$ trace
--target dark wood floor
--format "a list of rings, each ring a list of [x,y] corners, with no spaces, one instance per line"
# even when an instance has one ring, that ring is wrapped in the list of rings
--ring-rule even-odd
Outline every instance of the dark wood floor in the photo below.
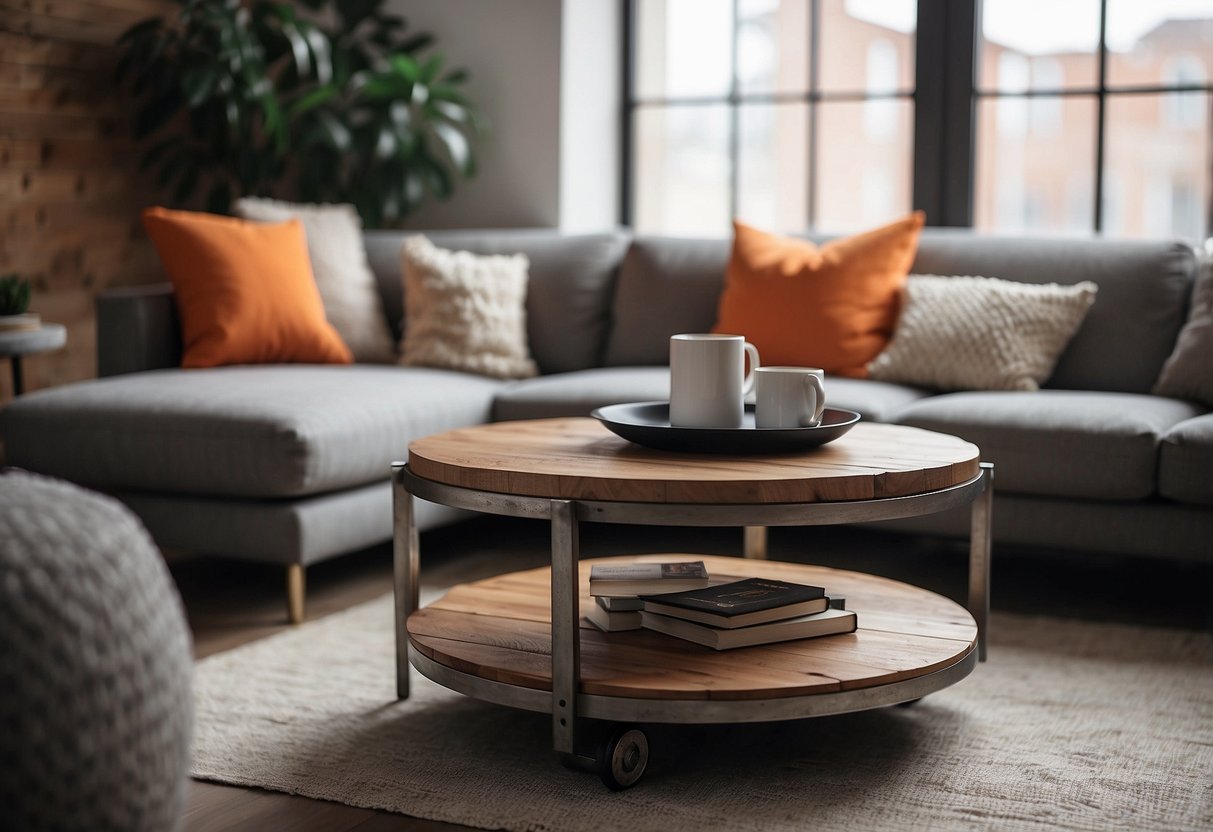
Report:
[[[1194,629],[1213,629],[1213,564],[1188,564],[1151,560],[1066,555],[1062,553],[995,548],[992,601],[996,610]],[[184,599],[200,658],[286,629],[283,568],[211,558],[189,559],[169,554],[170,566]],[[770,530],[771,557],[856,569],[910,582],[963,601],[966,584],[967,550],[965,544],[855,529],[812,528]],[[261,790],[192,782],[187,808],[186,831],[263,829],[449,832],[465,828]],[[503,518],[482,518],[422,535],[422,580],[442,584],[504,571],[497,564],[543,563],[548,540],[546,524]],[[391,591],[390,547],[383,546],[312,567],[308,573],[308,619],[322,617]],[[597,526],[583,526],[583,556],[667,551],[733,554],[741,550],[741,531]]]

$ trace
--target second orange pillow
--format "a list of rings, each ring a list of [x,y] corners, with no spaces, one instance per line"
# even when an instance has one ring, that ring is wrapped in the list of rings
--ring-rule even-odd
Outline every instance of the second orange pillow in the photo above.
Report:
[[[735,221],[734,240],[714,332],[745,335],[758,349],[764,364],[814,366],[833,374],[859,378],[867,377],[866,366],[889,342],[896,322],[899,296],[915,254],[925,215],[918,211],[896,222],[855,236],[831,241],[820,248],[809,241],[770,234]]]

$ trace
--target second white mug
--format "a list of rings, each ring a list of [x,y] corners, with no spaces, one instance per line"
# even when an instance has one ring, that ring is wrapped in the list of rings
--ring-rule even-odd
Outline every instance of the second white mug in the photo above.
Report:
[[[706,428],[741,428],[743,419],[744,397],[753,389],[754,371],[760,364],[758,350],[742,336],[719,334],[677,334],[670,338],[670,421],[672,426]],[[747,375],[744,365],[748,353],[752,370]]]
[[[825,408],[824,371],[818,368],[779,366],[759,367],[755,372],[756,388],[756,424],[758,428],[783,428],[814,427],[819,425]]]

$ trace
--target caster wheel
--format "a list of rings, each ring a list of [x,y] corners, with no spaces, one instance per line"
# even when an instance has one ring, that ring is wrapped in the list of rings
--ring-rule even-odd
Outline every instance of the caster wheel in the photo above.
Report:
[[[615,730],[600,751],[598,758],[599,775],[605,785],[615,791],[626,789],[638,782],[646,769],[649,757],[649,745],[646,735],[637,728]]]

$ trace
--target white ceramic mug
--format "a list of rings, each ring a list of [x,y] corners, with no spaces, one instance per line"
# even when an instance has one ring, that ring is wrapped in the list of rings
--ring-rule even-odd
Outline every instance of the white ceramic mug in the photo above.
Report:
[[[758,428],[782,428],[813,427],[820,424],[825,405],[824,371],[816,368],[781,366],[759,367],[755,372],[756,386],[756,424]]]
[[[757,348],[739,335],[711,334],[677,334],[670,338],[670,367],[671,373],[670,424],[679,427],[721,428],[741,428],[744,398],[754,387],[754,368],[761,366]],[[748,353],[750,360],[751,372],[745,373],[745,357]]]

